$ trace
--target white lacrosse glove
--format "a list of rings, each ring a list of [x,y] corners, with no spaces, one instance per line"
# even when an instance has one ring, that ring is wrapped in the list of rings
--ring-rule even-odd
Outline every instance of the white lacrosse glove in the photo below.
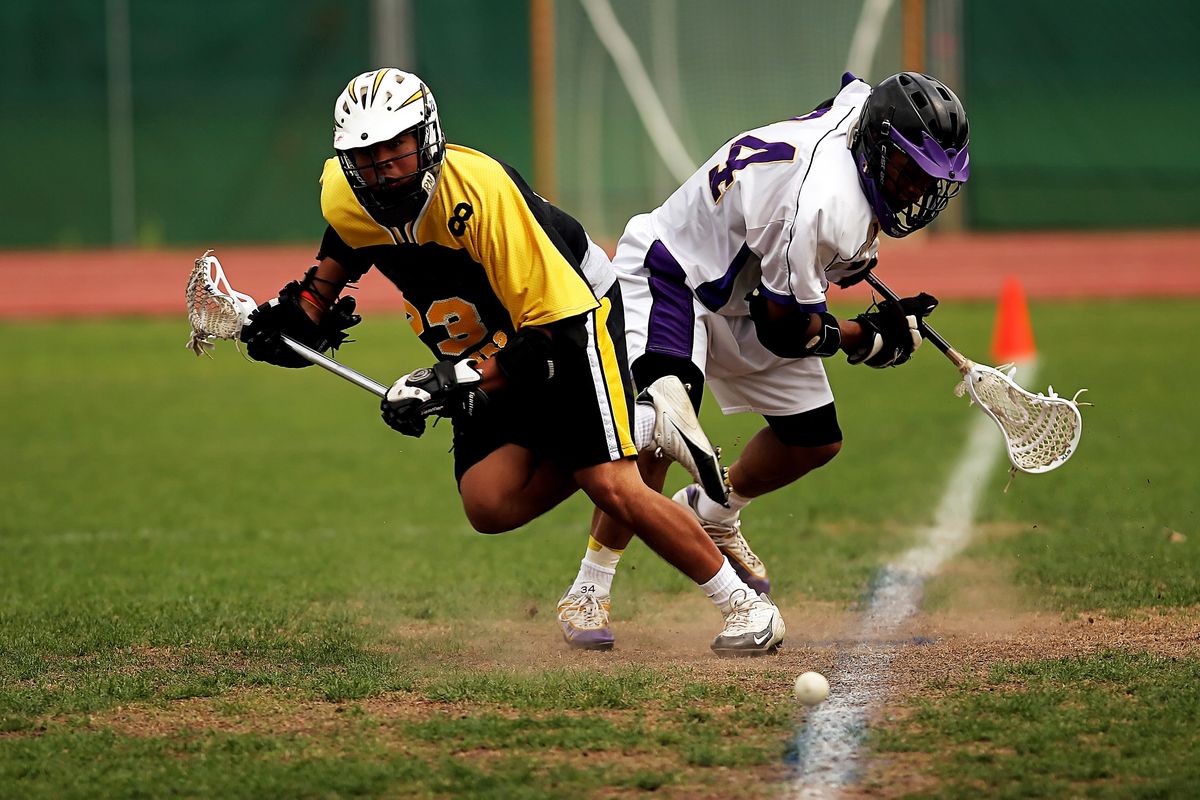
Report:
[[[423,434],[426,426],[425,418],[432,415],[443,417],[469,417],[479,412],[486,404],[487,396],[479,387],[481,377],[472,360],[454,361],[440,361],[431,368],[422,368],[399,378],[388,391],[381,403],[382,417],[389,426],[406,435],[417,437]]]

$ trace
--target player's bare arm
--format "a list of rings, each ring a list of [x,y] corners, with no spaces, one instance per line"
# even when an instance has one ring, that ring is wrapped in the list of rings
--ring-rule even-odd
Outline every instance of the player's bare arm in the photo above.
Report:
[[[323,315],[337,300],[349,279],[349,271],[333,258],[326,256],[319,261],[309,280],[309,285],[300,292],[300,306],[314,323],[319,323]]]

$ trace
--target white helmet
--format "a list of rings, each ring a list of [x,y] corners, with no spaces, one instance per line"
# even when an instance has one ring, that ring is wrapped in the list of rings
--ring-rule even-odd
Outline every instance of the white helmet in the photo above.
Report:
[[[334,148],[349,183],[360,203],[375,217],[386,224],[402,224],[416,218],[432,194],[445,156],[445,142],[432,93],[417,76],[395,68],[382,68],[364,73],[353,78],[336,100],[334,110]],[[376,160],[372,145],[388,142],[405,133],[415,134],[417,142],[417,170],[384,183],[378,180],[383,162]],[[353,151],[360,151],[357,164]]]

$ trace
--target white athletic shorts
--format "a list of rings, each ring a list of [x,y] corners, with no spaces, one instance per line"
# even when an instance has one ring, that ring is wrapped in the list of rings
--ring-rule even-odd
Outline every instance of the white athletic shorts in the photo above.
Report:
[[[620,284],[626,323],[626,346],[630,366],[644,353],[656,353],[691,360],[705,376],[712,393],[725,414],[750,412],[768,416],[790,416],[832,404],[834,397],[820,358],[791,359],[779,357],[761,345],[749,316],[728,317],[712,312],[699,302],[685,280],[683,271],[659,242],[636,242],[627,228],[613,261]]]

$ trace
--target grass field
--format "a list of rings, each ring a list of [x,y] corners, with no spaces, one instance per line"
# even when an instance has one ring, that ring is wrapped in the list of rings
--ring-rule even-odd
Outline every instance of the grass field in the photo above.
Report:
[[[805,717],[788,696],[791,679],[806,668],[830,671],[877,569],[913,543],[932,515],[975,412],[951,394],[956,373],[931,347],[905,368],[880,372],[829,362],[847,447],[831,466],[749,507],[746,533],[770,566],[790,633],[779,657],[747,662],[717,660],[706,649],[721,620],[699,591],[636,544],[625,557],[615,588],[616,650],[609,654],[571,654],[559,643],[553,604],[573,576],[586,540],[589,506],[578,496],[515,534],[480,537],[464,521],[450,470],[448,425],[412,441],[383,426],[372,397],[317,370],[285,371],[245,362],[225,343],[210,362],[185,352],[186,322],[175,320],[0,324],[0,745],[0,797],[633,797],[774,797],[788,780],[791,740]],[[1046,476],[1017,478],[1008,492],[1002,463],[989,476],[973,545],[930,585],[916,631],[925,638],[899,658],[893,696],[868,733],[869,766],[857,792],[875,796],[1189,797],[1200,777],[1200,535],[1196,497],[1200,425],[1189,398],[1200,302],[1122,302],[1032,306],[1041,355],[1037,383],[1064,392],[1090,386],[1082,447],[1066,468]],[[368,319],[343,360],[384,382],[429,360],[399,319]],[[933,320],[963,351],[986,359],[992,307],[947,303]],[[706,407],[704,423],[731,460],[759,425],[750,417],[723,418]]]

